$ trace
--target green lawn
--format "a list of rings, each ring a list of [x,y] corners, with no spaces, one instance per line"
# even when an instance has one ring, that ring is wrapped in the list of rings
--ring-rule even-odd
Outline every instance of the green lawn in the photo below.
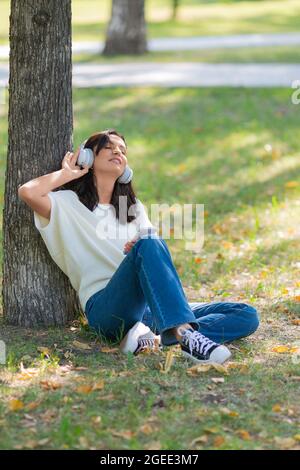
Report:
[[[73,56],[73,63],[104,63],[102,64],[133,62],[194,62],[217,63],[299,63],[300,58],[299,47],[295,46],[280,46],[276,47],[248,47],[228,49],[217,49],[190,51],[185,51],[149,52],[140,56],[132,55],[119,55],[110,57],[93,54],[79,54]]]
[[[178,12],[178,17],[175,21],[170,19],[170,0],[146,0],[146,17],[148,28],[148,34],[150,38],[167,36],[174,37],[200,35],[217,35],[247,33],[257,33],[298,31],[300,24],[300,3],[296,0],[244,1],[229,1],[221,2],[214,0],[204,2],[196,0],[183,0]],[[107,25],[110,15],[111,0],[72,0],[73,40],[99,40],[104,38]],[[9,0],[0,0],[0,43],[8,43],[9,5]]]
[[[256,449],[299,448],[299,355],[297,351],[300,318],[299,241],[299,164],[300,148],[298,134],[299,106],[291,105],[291,89],[197,89],[121,88],[74,90],[75,146],[95,130],[114,126],[125,135],[129,146],[129,161],[135,172],[135,188],[138,196],[150,210],[150,203],[205,203],[205,245],[199,256],[185,250],[182,240],[166,239],[189,301],[236,301],[252,303],[260,310],[261,326],[254,335],[231,345],[232,359],[223,372],[212,370],[194,375],[187,374],[187,361],[179,355],[178,347],[173,348],[174,363],[167,373],[162,373],[168,349],[159,354],[126,357],[113,350],[109,352],[81,319],[65,327],[31,331],[1,324],[1,339],[6,340],[8,356],[6,366],[0,366],[0,423],[1,427],[0,448],[87,449]],[[7,130],[5,110],[2,109],[0,124],[1,189],[3,194]],[[89,344],[90,349],[82,349],[74,340]]]

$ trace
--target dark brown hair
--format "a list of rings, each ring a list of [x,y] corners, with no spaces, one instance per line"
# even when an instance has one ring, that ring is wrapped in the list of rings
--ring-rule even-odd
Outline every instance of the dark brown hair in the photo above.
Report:
[[[99,202],[98,194],[95,182],[93,168],[90,168],[89,172],[77,179],[69,182],[57,189],[66,190],[72,190],[78,195],[79,199],[89,210],[93,211]],[[124,184],[120,183],[116,179],[110,203],[115,209],[117,218],[119,219],[119,196],[127,196],[127,223],[137,218],[133,215],[128,215],[128,211],[131,205],[136,204],[136,196],[131,182]],[[112,135],[118,135],[124,142],[127,149],[127,145],[124,136],[119,133],[114,129],[109,129],[92,134],[85,143],[84,148],[89,148],[93,150],[96,156],[106,144],[111,142],[109,136]]]

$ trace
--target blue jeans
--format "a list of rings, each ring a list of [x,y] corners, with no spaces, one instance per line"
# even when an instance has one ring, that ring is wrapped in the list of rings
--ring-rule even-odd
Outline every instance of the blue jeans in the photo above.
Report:
[[[89,325],[106,338],[113,341],[120,341],[134,324],[139,321],[147,325],[157,334],[161,335],[162,344],[166,346],[176,344],[177,340],[172,329],[182,324],[187,323],[215,342],[220,343],[227,342],[250,335],[258,328],[259,322],[257,310],[253,307],[244,303],[219,302],[205,303],[188,303],[166,242],[162,238],[158,238],[145,238],[138,240],[124,259],[104,289],[97,292],[88,299],[85,310]]]

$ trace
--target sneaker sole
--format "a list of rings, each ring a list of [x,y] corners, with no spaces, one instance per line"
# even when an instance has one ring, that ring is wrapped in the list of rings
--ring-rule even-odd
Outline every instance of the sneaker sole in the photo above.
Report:
[[[187,352],[182,350],[182,355],[196,363],[201,364],[210,364],[215,363],[222,364],[228,359],[231,357],[231,353],[228,348],[220,346],[213,351],[209,360],[200,360],[196,358]]]

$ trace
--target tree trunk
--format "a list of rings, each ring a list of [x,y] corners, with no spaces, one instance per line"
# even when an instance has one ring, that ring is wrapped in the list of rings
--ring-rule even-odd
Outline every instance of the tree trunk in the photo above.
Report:
[[[172,0],[172,20],[175,20],[177,17],[178,8],[179,4],[179,0]]]
[[[17,191],[19,186],[34,178],[61,168],[61,160],[67,149],[71,149],[72,137],[72,72],[71,49],[71,0],[11,0],[10,33],[9,118],[8,128],[9,134],[7,166],[6,170],[3,218],[3,276],[2,289],[3,313],[7,323],[25,326],[46,325],[62,325],[74,317],[74,313],[81,310],[77,295],[67,278],[53,261],[39,233],[34,225],[33,212],[26,204],[19,199]]]
[[[108,28],[106,42],[103,52],[104,55],[127,54],[142,54],[147,52],[146,27],[144,8],[144,0],[113,0],[111,18]]]

